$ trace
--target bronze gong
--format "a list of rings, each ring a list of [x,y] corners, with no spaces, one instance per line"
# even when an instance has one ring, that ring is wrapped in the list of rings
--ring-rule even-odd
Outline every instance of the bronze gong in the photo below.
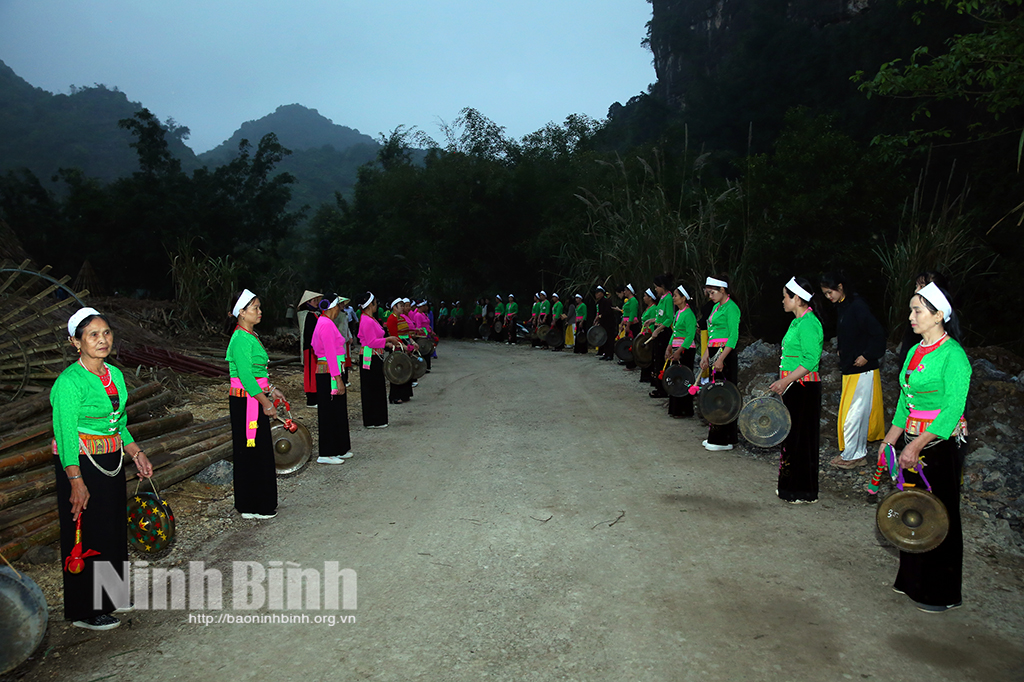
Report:
[[[672,364],[664,372],[662,380],[662,384],[664,389],[669,396],[674,397],[684,397],[694,382],[694,374],[691,369],[678,364]]]
[[[562,348],[564,345],[564,334],[560,333],[558,329],[554,327],[551,327],[543,339],[545,343],[553,348]]]
[[[421,355],[425,356],[433,352],[434,348],[434,342],[428,337],[425,336],[421,337],[417,337],[416,342],[418,349]]]
[[[412,378],[413,365],[410,356],[403,352],[396,351],[389,354],[384,361],[384,374],[390,383],[400,385],[408,382]]]
[[[410,356],[413,364],[412,379],[417,381],[425,375],[427,370],[426,361],[422,355],[417,353]]]
[[[312,452],[312,438],[308,429],[302,424],[295,422],[297,429],[294,433],[287,430],[283,424],[277,423],[271,428],[271,432],[275,461],[276,475],[285,476],[296,473],[302,469],[310,460]]]
[[[608,337],[607,331],[601,326],[592,326],[587,333],[587,340],[589,345],[595,347],[600,347],[607,343]]]
[[[626,337],[624,337],[616,341],[614,351],[617,358],[625,362],[633,361],[634,358],[632,350],[633,341]]]
[[[949,531],[949,519],[947,510],[939,498],[926,490],[908,487],[901,491],[891,493],[880,504],[876,513],[876,523],[882,535],[901,551],[912,553],[920,553],[930,551],[942,543]]]
[[[741,410],[737,419],[740,432],[747,441],[756,446],[765,448],[777,446],[787,438],[792,428],[792,419],[788,409],[780,398],[773,396],[765,396],[752,399],[747,402]]]
[[[648,333],[644,333],[635,338],[632,345],[632,352],[633,358],[637,365],[642,368],[646,368],[651,366],[653,362],[653,353],[649,343],[652,337]]]
[[[716,425],[723,425],[731,423],[736,420],[741,408],[741,397],[738,389],[733,383],[726,380],[720,380],[704,385],[697,395],[697,403],[704,418],[710,423]]]

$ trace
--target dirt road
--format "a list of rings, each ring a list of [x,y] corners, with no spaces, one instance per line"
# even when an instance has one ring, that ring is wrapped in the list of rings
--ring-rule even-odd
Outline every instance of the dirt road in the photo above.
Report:
[[[28,680],[60,679],[499,680],[1007,680],[1024,678],[1024,611],[1020,564],[999,563],[985,548],[967,545],[965,607],[944,615],[925,615],[890,589],[897,559],[875,539],[872,507],[825,492],[817,506],[789,506],[774,497],[776,468],[739,452],[709,453],[699,446],[705,430],[693,421],[669,419],[630,372],[587,356],[467,342],[446,344],[409,405],[392,408],[389,430],[353,429],[355,457],[343,466],[316,466],[282,483],[280,515],[270,522],[237,522],[192,559],[230,575],[232,561],[290,562],[317,569],[332,560],[358,574],[358,609],[331,613],[355,618],[345,624],[195,624],[190,615],[233,613],[227,577],[224,611],[138,611],[130,625],[108,633],[89,633],[54,623],[60,650],[31,669]],[[263,610],[257,614],[321,615],[325,612]]]

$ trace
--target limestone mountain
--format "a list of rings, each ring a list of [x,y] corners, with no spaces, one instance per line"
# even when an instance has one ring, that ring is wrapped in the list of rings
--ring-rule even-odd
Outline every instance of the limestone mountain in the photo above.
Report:
[[[27,168],[45,183],[61,168],[79,168],[89,177],[107,181],[130,174],[138,169],[137,153],[129,145],[132,135],[126,130],[119,128],[118,121],[130,117],[144,107],[140,103],[130,101],[125,93],[99,84],[91,87],[71,88],[70,94],[53,94],[29,84],[0,60],[0,173]],[[183,169],[190,170],[197,166],[194,153],[183,143],[185,129],[173,128],[167,138],[171,153],[182,162]]]

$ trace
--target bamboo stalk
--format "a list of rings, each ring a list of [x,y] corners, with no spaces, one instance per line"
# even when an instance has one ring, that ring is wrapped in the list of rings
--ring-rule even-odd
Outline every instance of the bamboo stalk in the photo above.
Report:
[[[230,441],[232,436],[229,430],[221,433],[217,433],[206,439],[189,446],[173,451],[167,451],[156,454],[151,457],[147,456],[155,471],[171,465],[186,458],[212,450]],[[137,468],[134,464],[126,467],[126,475],[129,481],[138,477]]]
[[[60,530],[59,519],[40,529],[28,536],[14,540],[0,546],[0,553],[13,560],[20,558],[23,554],[33,547],[39,545],[47,545],[59,539],[60,535]]]
[[[10,275],[0,287],[0,294],[7,290],[22,272],[14,271]],[[31,259],[25,259],[15,270],[25,270],[31,263]],[[4,266],[6,266],[11,264],[5,261]]]
[[[58,520],[58,510],[54,509],[43,514],[6,529],[0,531],[0,545],[31,534],[51,523]]]
[[[31,470],[18,473],[0,479],[0,492],[10,491],[25,485],[33,484],[37,481],[54,476],[51,467],[39,467]]]
[[[64,277],[45,288],[30,298],[21,306],[0,319],[0,322],[4,322],[9,319],[27,310],[30,310],[34,304],[65,284],[71,279],[69,275]],[[29,322],[40,318],[45,314],[45,310],[36,310],[30,315],[25,315],[10,327],[17,328]],[[42,270],[40,274],[46,274]]]
[[[166,416],[149,420],[131,427],[130,432],[133,438],[139,441],[176,431],[187,426],[193,422],[193,416],[191,412],[181,412]]]
[[[174,397],[168,390],[140,401],[135,402],[129,401],[127,411],[129,423],[134,419],[157,408],[168,404]]]
[[[0,512],[0,531],[49,512],[57,508],[57,498],[56,493],[40,497]]]
[[[7,450],[15,446],[26,442],[38,437],[52,435],[52,425],[43,422],[36,424],[0,437],[0,452]]]

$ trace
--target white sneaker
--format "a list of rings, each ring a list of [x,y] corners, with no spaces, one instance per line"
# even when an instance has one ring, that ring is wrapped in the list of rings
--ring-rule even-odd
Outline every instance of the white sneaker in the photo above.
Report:
[[[343,459],[348,459],[352,457],[353,455],[353,451],[349,451],[344,454],[337,457],[339,457]]]
[[[320,464],[342,464],[346,461],[340,456],[319,456],[316,461]]]
[[[725,445],[717,444],[711,444],[708,440],[704,440],[702,444],[705,449],[709,451],[727,451],[733,449],[733,445],[729,444]]]
[[[418,382],[413,381],[412,386],[414,388],[418,386]]]
[[[108,630],[118,628],[121,622],[116,618],[108,614],[102,614],[91,618],[83,620],[73,621],[71,625],[81,628],[92,630]]]
[[[387,428],[389,424],[385,424],[383,425],[372,425],[365,427],[368,429],[380,429]]]
[[[124,607],[118,608],[114,610],[113,614],[120,614],[134,612],[136,609],[134,603],[130,603],[130,604]]]
[[[259,519],[257,520],[270,519],[276,517],[277,513],[276,511],[269,515],[254,513],[241,513],[242,519]]]

